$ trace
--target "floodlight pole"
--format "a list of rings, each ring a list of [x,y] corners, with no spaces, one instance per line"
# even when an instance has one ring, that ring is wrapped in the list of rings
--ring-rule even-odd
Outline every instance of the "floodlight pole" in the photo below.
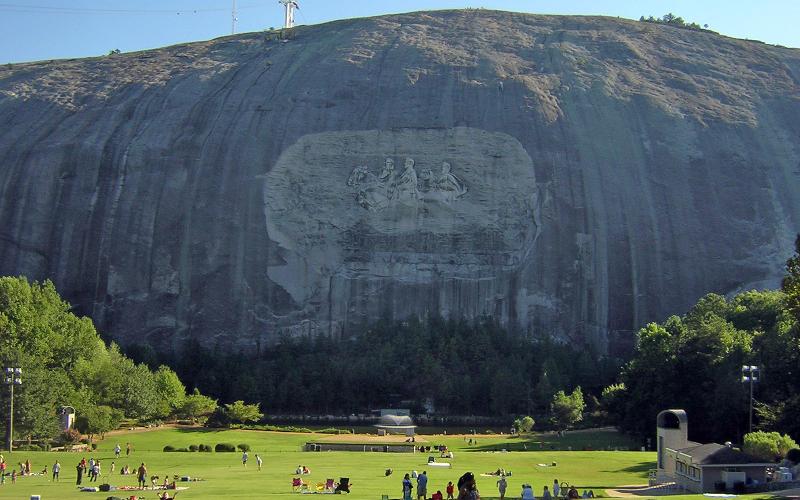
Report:
[[[753,412],[754,390],[754,385],[759,379],[759,367],[754,365],[742,365],[742,383],[749,383],[750,396],[749,403],[749,432],[752,433],[753,427]]]
[[[13,430],[14,408],[14,389],[15,385],[21,385],[22,383],[21,375],[22,371],[20,367],[6,367],[5,372],[6,376],[5,380],[6,384],[10,386],[10,411],[7,435],[7,448],[10,453],[13,449]]]

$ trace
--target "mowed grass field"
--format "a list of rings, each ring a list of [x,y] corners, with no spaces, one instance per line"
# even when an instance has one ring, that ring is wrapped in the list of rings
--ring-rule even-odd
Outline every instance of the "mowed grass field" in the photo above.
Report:
[[[327,478],[349,477],[352,484],[350,498],[380,500],[383,495],[400,499],[403,472],[427,470],[429,478],[429,495],[469,471],[476,473],[478,486],[483,498],[497,497],[496,478],[479,475],[500,468],[511,471],[507,497],[517,498],[523,483],[533,483],[538,497],[544,485],[552,485],[554,479],[576,485],[580,490],[591,489],[598,493],[616,486],[646,483],[648,471],[655,467],[655,454],[651,452],[629,451],[606,451],[609,446],[629,444],[615,433],[574,433],[562,438],[537,435],[521,438],[498,435],[477,435],[477,444],[470,446],[463,436],[419,436],[431,445],[444,444],[454,451],[453,468],[447,469],[426,466],[427,453],[302,452],[302,446],[308,441],[331,438],[321,434],[296,434],[258,431],[161,428],[107,436],[93,453],[19,451],[5,455],[6,461],[13,465],[30,458],[33,471],[41,471],[46,464],[49,472],[57,459],[62,465],[60,483],[50,482],[50,475],[19,478],[13,485],[8,478],[0,488],[0,499],[28,499],[33,494],[41,495],[43,500],[104,499],[111,495],[127,498],[133,494],[152,500],[158,498],[154,491],[97,493],[79,492],[75,485],[76,473],[75,467],[81,458],[93,456],[101,461],[103,475],[97,484],[107,483],[117,486],[136,486],[136,476],[121,476],[119,472],[126,463],[133,469],[145,462],[149,475],[185,475],[205,479],[199,482],[177,483],[190,489],[177,493],[180,500],[301,498],[290,488],[295,469],[300,463],[310,468],[311,474],[302,477],[311,484],[324,483]],[[163,446],[187,447],[192,444],[214,444],[223,443],[248,443],[252,448],[247,468],[242,466],[240,453],[164,453]],[[118,442],[123,448],[122,456],[115,460],[113,450]],[[262,470],[257,470],[255,454],[260,454],[264,462]],[[124,449],[129,441],[134,451],[126,458]],[[116,462],[116,472],[109,475],[111,461]],[[383,472],[389,467],[395,472],[387,478]],[[576,451],[557,451],[550,448],[570,449]],[[537,464],[551,464],[545,468]]]

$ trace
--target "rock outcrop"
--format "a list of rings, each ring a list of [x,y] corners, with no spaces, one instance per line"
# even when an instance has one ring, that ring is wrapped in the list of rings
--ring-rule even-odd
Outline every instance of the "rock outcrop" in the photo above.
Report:
[[[0,71],[0,273],[52,279],[63,294],[105,332],[122,343],[149,343],[160,348],[180,347],[188,337],[229,348],[267,345],[282,335],[349,335],[376,318],[436,314],[470,317],[488,314],[531,336],[550,336],[612,352],[626,348],[638,326],[684,310],[706,292],[728,293],[751,287],[777,286],[800,220],[800,51],[701,32],[611,18],[544,16],[470,10],[405,14],[298,27],[283,41],[273,33],[254,33],[148,51],[97,58],[10,65]]]

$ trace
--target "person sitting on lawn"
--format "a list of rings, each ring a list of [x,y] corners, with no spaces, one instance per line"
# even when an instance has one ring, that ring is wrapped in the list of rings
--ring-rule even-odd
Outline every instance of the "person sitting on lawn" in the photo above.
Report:
[[[438,492],[433,493],[431,499],[432,500],[444,500],[444,498],[442,492],[439,490],[436,491]]]

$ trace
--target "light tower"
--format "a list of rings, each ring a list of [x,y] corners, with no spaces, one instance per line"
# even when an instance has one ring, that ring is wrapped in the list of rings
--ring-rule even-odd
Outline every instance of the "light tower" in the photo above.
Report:
[[[295,19],[294,20],[295,9],[299,9],[299,2],[292,0],[279,0],[279,3],[284,5],[285,11],[285,19],[284,28],[290,28],[294,27]]]
[[[754,383],[759,382],[760,376],[760,371],[758,366],[750,365],[744,365],[742,368],[742,384],[749,384],[750,397],[749,412],[749,432],[752,432],[753,412],[753,403]]]
[[[22,384],[21,373],[22,375],[22,369],[18,367],[8,367],[4,370],[6,375],[5,380],[6,384],[10,386],[10,409],[8,425],[7,442],[7,449],[9,452],[13,451],[13,428],[14,406],[14,386]]]

